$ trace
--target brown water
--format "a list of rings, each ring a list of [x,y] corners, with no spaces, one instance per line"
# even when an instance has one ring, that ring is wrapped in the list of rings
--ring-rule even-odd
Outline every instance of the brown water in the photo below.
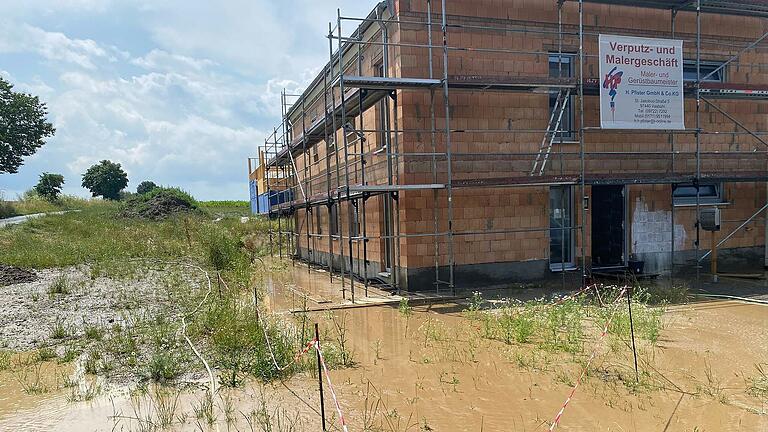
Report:
[[[334,311],[337,323],[344,321],[349,346],[358,365],[354,368],[331,370],[331,377],[350,430],[419,431],[545,431],[567,397],[581,368],[570,355],[550,353],[527,346],[508,345],[482,338],[478,323],[464,317],[455,303],[416,307],[409,317],[399,312],[396,305],[382,305]],[[664,316],[666,324],[655,350],[641,344],[641,366],[662,389],[642,389],[634,393],[612,377],[593,373],[576,392],[557,430],[584,431],[768,431],[768,402],[746,395],[746,380],[755,373],[754,364],[768,362],[768,309],[764,306],[730,302],[712,302],[673,307]],[[287,419],[299,422],[294,430],[319,430],[317,380],[307,373],[285,382],[264,386],[253,382],[241,389],[222,391],[214,400],[216,416],[213,427],[196,417],[206,393],[198,388],[164,395],[130,395],[126,389],[106,389],[101,396],[87,402],[71,402],[71,388],[53,389],[44,394],[28,395],[11,372],[0,373],[0,431],[27,431],[150,430],[146,426],[156,423],[162,406],[175,406],[174,430],[259,430],[253,411],[262,408],[274,417],[278,411]],[[329,282],[328,275],[297,267],[290,276],[272,281],[267,300],[274,310],[296,309],[306,303],[309,308],[326,308],[342,303],[339,281]],[[593,369],[632,372],[631,351],[626,347],[611,351],[606,340],[599,344],[593,336],[587,350],[598,348]],[[338,338],[326,312],[316,312],[309,315],[324,328],[324,338]],[[326,412],[330,422],[337,424],[332,401],[326,385]]]

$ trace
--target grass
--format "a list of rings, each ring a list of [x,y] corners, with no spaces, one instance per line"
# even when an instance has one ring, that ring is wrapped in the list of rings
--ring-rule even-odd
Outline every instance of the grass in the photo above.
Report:
[[[544,353],[564,353],[570,355],[574,361],[582,361],[591,350],[592,344],[588,343],[598,336],[603,325],[610,320],[609,330],[610,344],[614,351],[628,349],[630,338],[630,323],[628,310],[625,299],[618,299],[607,306],[601,307],[588,297],[570,299],[556,303],[533,301],[518,303],[508,302],[502,307],[492,310],[481,310],[479,306],[484,302],[478,296],[474,296],[469,307],[465,312],[468,318],[481,323],[479,327],[484,338],[496,340],[512,345],[526,345]],[[645,344],[640,347],[653,346],[657,343],[663,328],[663,308],[651,306],[639,301],[637,294],[633,306],[633,320],[636,339]],[[536,354],[529,357],[517,353],[514,359],[520,366],[539,368]]]
[[[759,364],[755,365],[757,371],[757,374],[749,380],[747,391],[752,396],[768,401],[768,364]]]
[[[54,279],[53,283],[49,286],[48,291],[48,295],[65,295],[70,293],[70,285],[66,275],[60,274]]]
[[[228,217],[244,217],[251,216],[250,203],[247,201],[242,201],[228,200],[226,201],[203,201],[199,202],[200,207],[211,214],[217,217],[227,218]]]
[[[70,335],[70,330],[65,324],[62,320],[57,319],[53,326],[52,325],[50,337],[56,340],[61,340],[66,338]]]
[[[0,372],[3,371],[10,369],[11,365],[12,353],[9,351],[0,350]]]
[[[477,316],[483,323],[483,334],[486,338],[499,340],[509,344],[515,343],[520,344],[534,343],[539,347],[551,351],[577,353],[583,351],[583,321],[587,312],[581,303],[572,300],[555,305],[549,305],[537,301],[533,301],[519,304],[508,304],[496,311],[489,311]]]
[[[0,219],[15,216],[39,213],[45,213],[61,211],[83,209],[99,202],[96,200],[88,200],[73,196],[63,195],[54,201],[50,201],[39,196],[32,191],[28,191],[23,195],[12,201],[7,201],[0,194]]]
[[[252,302],[242,300],[251,297],[266,279],[262,272],[279,272],[280,266],[263,266],[260,257],[269,252],[262,241],[247,248],[248,239],[263,239],[266,235],[268,223],[264,218],[251,218],[245,224],[238,218],[228,217],[214,222],[209,214],[201,212],[160,220],[120,217],[123,208],[120,203],[100,202],[77,212],[36,219],[23,224],[0,230],[0,262],[27,268],[63,268],[87,263],[93,277],[140,279],[150,267],[163,275],[155,300],[147,310],[129,288],[115,293],[124,312],[119,325],[104,329],[84,322],[78,340],[66,351],[62,362],[71,361],[81,355],[86,373],[94,375],[112,376],[173,385],[185,374],[202,372],[203,367],[182,336],[180,316],[185,316],[188,325],[186,333],[217,373],[223,385],[237,387],[250,377],[266,381],[284,377],[313,366],[314,355],[283,370],[275,366],[291,364],[294,354],[306,344],[309,333],[306,322],[300,325],[275,317],[259,317]],[[344,334],[345,322],[336,327],[327,327],[341,335],[328,340],[329,364],[352,364],[352,358]],[[205,268],[215,280],[218,272],[224,282],[214,295],[206,296],[207,284],[201,272],[180,263],[191,263]],[[70,282],[63,274],[50,285],[50,295],[62,295],[72,291]],[[51,330],[50,337],[56,340],[69,339],[74,330],[58,320]],[[205,298],[204,307],[196,307]],[[225,208],[207,203],[208,207]]]
[[[214,224],[204,215],[192,215],[187,218],[176,218],[160,221],[153,221],[118,217],[119,203],[102,202],[98,205],[93,205],[80,212],[57,215],[32,220],[0,231],[0,262],[26,268],[57,268],[86,263],[93,265],[99,272],[106,271],[125,260],[132,259],[145,259],[159,261],[174,261],[184,257],[204,257],[209,232]],[[232,242],[239,243],[244,236],[265,233],[267,229],[266,220],[258,218],[245,223],[232,219],[226,219],[217,223],[215,228],[226,230]]]
[[[83,328],[83,334],[86,339],[99,341],[102,340],[104,333],[103,329],[97,325],[88,324],[86,323]]]
[[[37,360],[42,362],[47,361],[58,358],[56,353],[53,349],[46,347],[47,348],[42,348],[37,351]]]

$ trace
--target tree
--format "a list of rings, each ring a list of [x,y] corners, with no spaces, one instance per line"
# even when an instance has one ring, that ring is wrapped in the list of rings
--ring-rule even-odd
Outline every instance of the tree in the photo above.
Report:
[[[143,181],[137,186],[136,193],[142,195],[147,193],[159,187],[158,186],[158,185],[151,181]]]
[[[23,158],[34,154],[39,148],[45,144],[45,139],[54,135],[55,129],[51,123],[47,121],[47,105],[39,101],[38,97],[22,93],[14,92],[12,84],[0,77],[0,174],[7,173],[16,173],[23,162]]]
[[[119,163],[115,163],[108,160],[103,160],[98,164],[92,166],[82,175],[82,186],[90,191],[94,197],[101,196],[110,200],[120,200],[120,191],[126,187],[128,183],[128,179],[127,175]]]
[[[55,201],[61,192],[62,185],[65,183],[63,175],[45,172],[40,175],[39,181],[34,188],[35,192],[40,196],[50,201]]]

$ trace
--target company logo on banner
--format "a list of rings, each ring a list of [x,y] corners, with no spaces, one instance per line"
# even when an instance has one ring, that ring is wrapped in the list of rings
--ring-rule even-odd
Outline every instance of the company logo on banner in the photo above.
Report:
[[[608,129],[684,129],[683,78],[682,40],[674,40],[605,35],[599,35],[600,57],[600,107],[601,127]]]

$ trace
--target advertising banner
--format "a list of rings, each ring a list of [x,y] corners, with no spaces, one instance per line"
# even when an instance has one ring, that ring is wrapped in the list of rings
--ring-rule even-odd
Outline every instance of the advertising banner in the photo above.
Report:
[[[607,129],[654,129],[675,130],[684,129],[682,40],[675,40],[631,37],[600,34],[599,39],[600,69],[600,109],[601,127]]]

